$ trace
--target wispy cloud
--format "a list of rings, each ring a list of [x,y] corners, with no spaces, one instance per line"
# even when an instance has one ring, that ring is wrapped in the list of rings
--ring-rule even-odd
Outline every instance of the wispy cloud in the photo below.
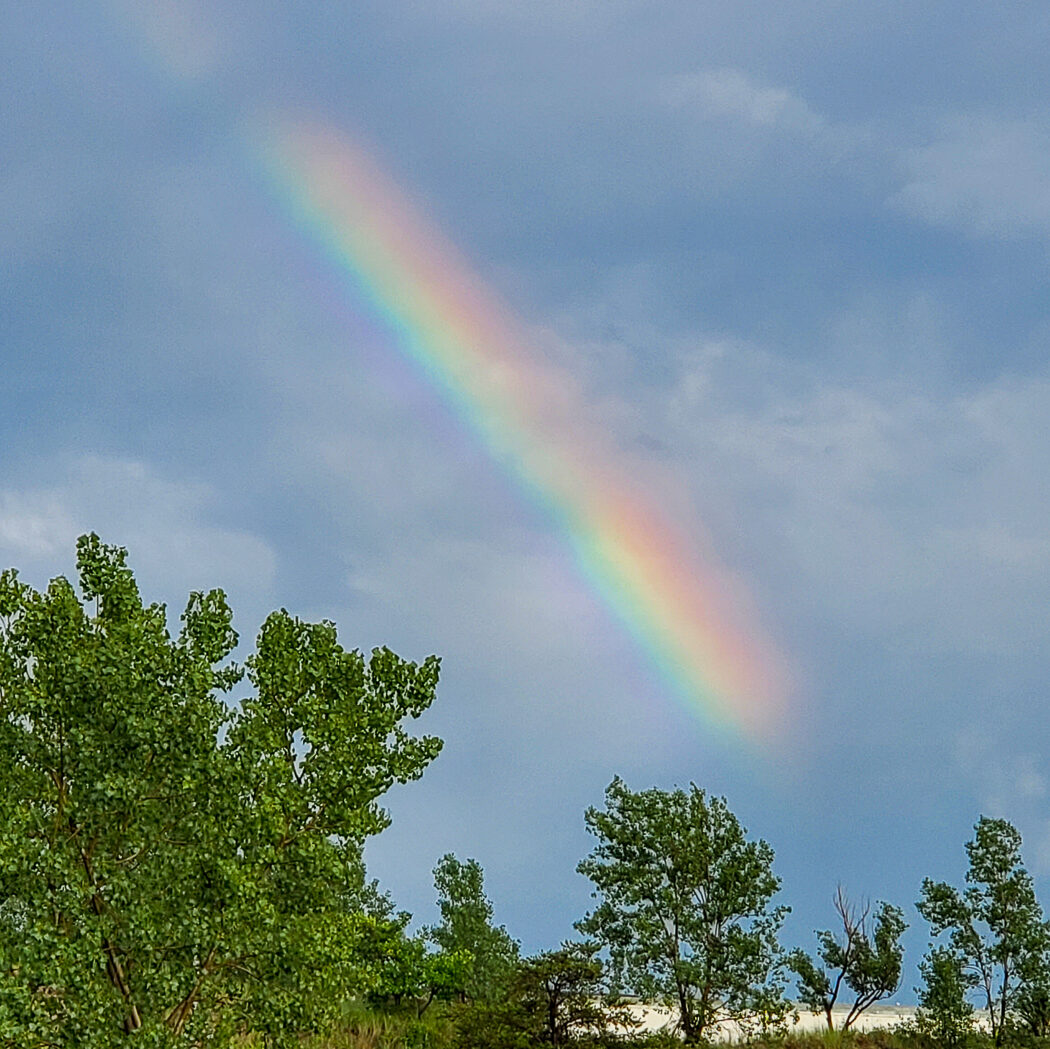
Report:
[[[58,492],[37,490],[24,492],[12,491],[0,491],[0,549],[8,551],[11,558],[48,559],[68,553],[69,539],[77,534],[76,526],[65,502]]]
[[[219,586],[264,597],[272,586],[276,565],[275,554],[264,539],[249,532],[208,520],[217,503],[217,493],[206,484],[162,477],[147,464],[135,460],[85,456],[52,464],[49,480],[34,487],[0,489],[0,564],[19,567],[37,585],[42,584],[41,574],[53,572],[56,564],[72,565],[74,541],[79,534],[95,530],[105,541],[129,547],[131,562],[143,579],[146,597],[154,587],[176,600],[184,598],[187,589]]]
[[[931,223],[957,227],[977,236],[1008,237],[1050,233],[1050,130],[1044,122],[983,114],[957,117],[945,122],[938,135],[925,145],[905,151],[901,157],[906,184],[890,200],[892,206]]]
[[[122,0],[106,0],[114,21],[130,26],[138,36],[140,45],[171,75],[190,81],[200,81],[214,73],[226,56],[228,42],[219,30],[213,7],[197,0],[153,0],[147,5]]]
[[[979,813],[989,817],[1006,819],[1019,828],[1025,841],[1024,856],[1031,870],[1038,876],[1050,875],[1050,821],[1045,818],[1046,800],[1050,786],[1043,763],[1035,754],[1017,751],[1016,744],[1008,741],[999,729],[982,724],[961,729],[956,733],[954,758],[961,776],[970,784]]]
[[[741,70],[733,68],[719,68],[679,74],[665,78],[661,84],[661,95],[668,104],[685,109],[709,118],[725,118],[764,128],[777,128],[803,134],[812,134],[825,127],[825,121],[807,105],[802,98],[787,89],[760,84]]]
[[[701,491],[731,487],[738,520],[744,521],[766,564],[789,564],[793,588],[817,617],[822,607],[866,634],[921,638],[924,645],[958,650],[1016,651],[1049,634],[1038,611],[1050,598],[1050,550],[1042,507],[1050,496],[1050,440],[1042,421],[1050,410],[1050,379],[1044,376],[994,380],[963,393],[923,384],[920,373],[889,378],[834,379],[808,365],[791,365],[755,347],[714,343],[694,352],[666,406],[665,439]],[[782,593],[781,607],[799,600]]]

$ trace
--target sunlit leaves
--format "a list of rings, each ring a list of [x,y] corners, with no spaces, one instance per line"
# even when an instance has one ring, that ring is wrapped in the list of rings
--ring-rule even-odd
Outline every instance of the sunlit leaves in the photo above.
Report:
[[[79,594],[69,582],[58,578],[42,593],[20,584],[12,571],[0,575],[0,766],[6,787],[0,798],[0,1045],[112,1045],[134,1030],[139,1045],[218,1044],[237,1027],[249,1024],[277,1039],[326,1024],[344,997],[367,988],[372,980],[357,948],[375,897],[364,883],[360,845],[386,821],[376,802],[391,784],[415,779],[440,750],[440,740],[410,735],[403,721],[420,716],[433,700],[439,667],[435,658],[416,666],[382,648],[368,658],[340,647],[332,624],[306,624],[283,611],[269,616],[246,666],[252,693],[231,706],[222,697],[244,679],[242,670],[227,661],[237,641],[229,606],[220,590],[190,595],[177,639],[169,635],[164,607],[143,605],[124,551],[89,535],[78,542]]]
[[[608,948],[613,970],[625,986],[646,998],[662,1000],[678,1009],[683,1035],[692,1042],[723,1021],[772,1023],[783,1015],[781,957],[776,935],[788,908],[770,906],[780,883],[772,871],[773,851],[765,841],[750,841],[723,798],[711,797],[697,787],[669,792],[655,789],[632,793],[618,777],[606,788],[605,810],[589,809],[584,819],[598,841],[592,853],[577,869],[593,881],[600,904],[577,927]]]

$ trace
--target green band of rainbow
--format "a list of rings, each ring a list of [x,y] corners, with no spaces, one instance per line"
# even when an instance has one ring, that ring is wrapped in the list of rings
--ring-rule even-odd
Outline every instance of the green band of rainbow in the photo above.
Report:
[[[400,345],[484,443],[488,450],[559,523],[587,580],[637,640],[676,695],[712,727],[759,739],[770,733],[785,692],[777,658],[754,625],[741,625],[739,605],[727,599],[724,572],[683,536],[619,465],[617,451],[586,418],[583,400],[568,377],[547,367],[523,342],[516,324],[453,250],[418,215],[364,151],[327,127],[296,122],[271,133],[263,150],[268,171],[295,220],[387,324]]]

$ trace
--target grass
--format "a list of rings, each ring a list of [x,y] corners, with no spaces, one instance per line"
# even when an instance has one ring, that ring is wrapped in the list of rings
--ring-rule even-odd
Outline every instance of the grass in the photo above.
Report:
[[[454,1014],[436,1007],[420,1019],[411,1011],[389,1012],[356,1005],[351,1008],[339,1030],[324,1036],[303,1036],[299,1043],[302,1049],[458,1049]],[[994,1049],[990,1035],[973,1033],[960,1045],[945,1047],[909,1025],[900,1027],[858,1031],[825,1030],[809,1032],[759,1036],[746,1043],[752,1049]],[[582,1040],[571,1043],[573,1049],[677,1049],[684,1044],[675,1036],[665,1031],[599,1041]],[[1038,1039],[1015,1031],[1007,1041],[1005,1049],[1050,1049],[1050,1039]],[[538,1043],[534,1046],[517,1040],[508,1049],[551,1049]],[[241,1049],[262,1049],[262,1044],[249,1038],[241,1044]],[[708,1043],[706,1049],[720,1049],[720,1043]]]

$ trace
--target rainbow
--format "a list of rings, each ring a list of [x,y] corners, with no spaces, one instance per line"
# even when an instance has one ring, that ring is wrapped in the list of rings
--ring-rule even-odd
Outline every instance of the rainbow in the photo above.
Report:
[[[428,378],[489,451],[556,523],[572,547],[577,565],[595,591],[647,653],[649,660],[679,699],[711,728],[755,741],[770,737],[787,691],[780,661],[750,615],[743,623],[742,602],[732,598],[727,574],[712,557],[700,557],[696,538],[688,539],[638,479],[627,475],[622,456],[589,417],[585,399],[568,376],[547,363],[527,345],[516,322],[449,245],[420,215],[364,150],[328,126],[297,121],[269,127],[262,148],[265,167],[285,209],[390,329],[400,348]]]

